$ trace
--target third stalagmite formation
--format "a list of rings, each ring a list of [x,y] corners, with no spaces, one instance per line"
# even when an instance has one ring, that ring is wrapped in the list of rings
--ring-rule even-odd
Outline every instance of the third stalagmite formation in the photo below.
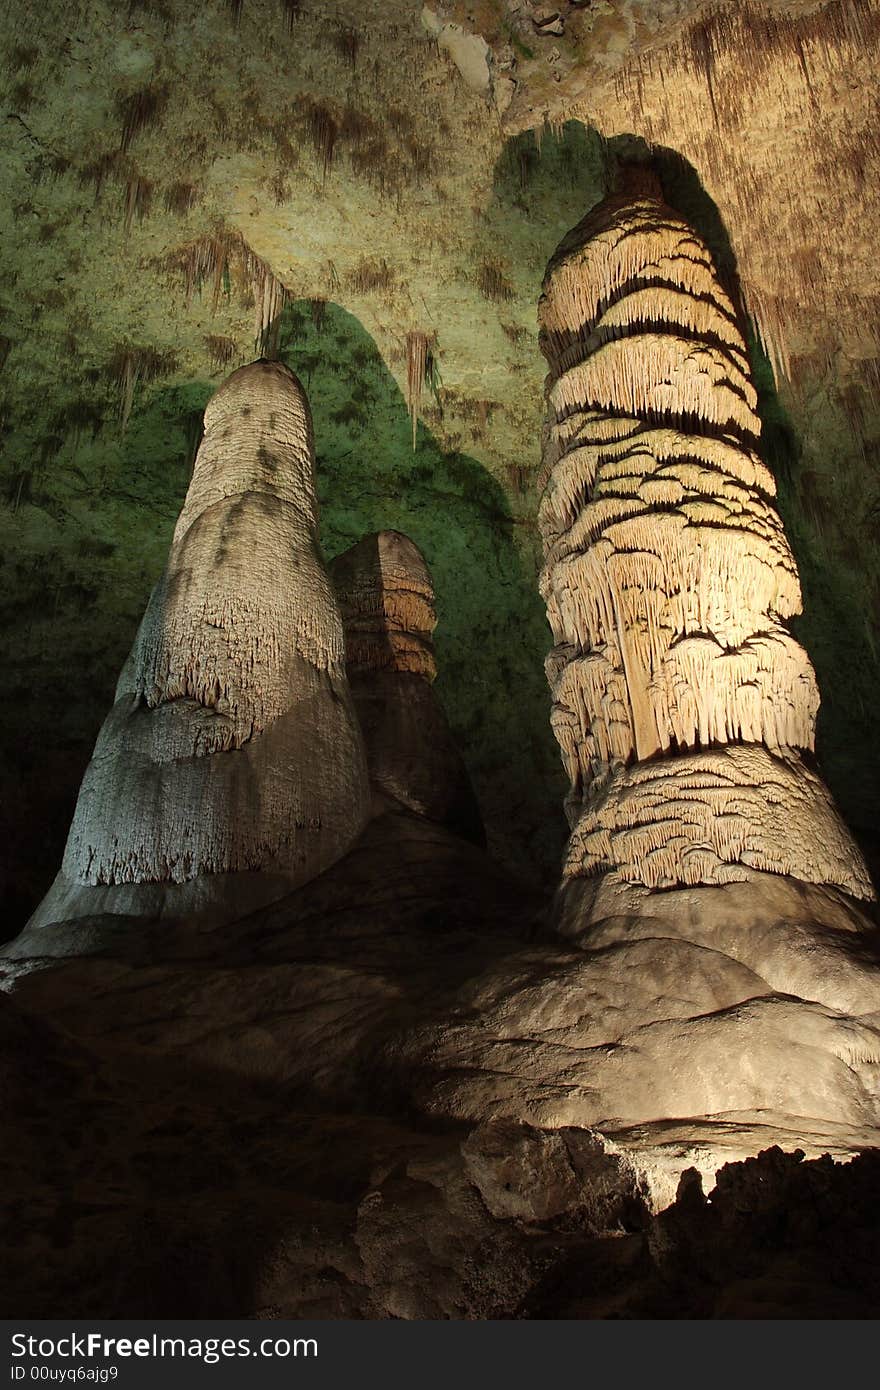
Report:
[[[422,553],[410,538],[395,530],[370,534],[335,559],[330,568],[345,627],[347,673],[365,741],[375,812],[402,807],[442,824],[467,839],[483,845],[484,836],[480,814],[466,769],[433,686],[437,671],[433,640],[436,619],[433,581]]]

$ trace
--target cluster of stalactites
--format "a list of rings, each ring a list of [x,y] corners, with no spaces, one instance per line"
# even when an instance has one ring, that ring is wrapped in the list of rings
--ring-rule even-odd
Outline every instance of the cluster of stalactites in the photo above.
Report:
[[[369,535],[332,562],[331,571],[345,628],[346,658],[349,675],[385,670],[417,674],[432,682],[437,674],[432,636],[436,623],[433,585],[425,560],[415,543],[397,531],[385,531]]]
[[[747,840],[762,794],[755,782],[750,801],[739,778],[726,812],[723,787],[714,798],[684,796],[692,809],[679,836],[653,802],[640,832],[627,818],[621,770],[653,758],[684,769],[680,754],[732,745],[758,746],[769,768],[789,768],[793,785],[804,770],[797,753],[813,748],[818,695],[809,658],[783,625],[802,605],[796,567],[774,505],[775,483],[754,449],[760,426],[745,344],[733,306],[718,277],[710,254],[693,230],[643,185],[635,193],[610,197],[568,236],[551,262],[540,305],[541,345],[550,367],[544,440],[544,489],[539,514],[545,560],[540,583],[556,645],[545,663],[553,697],[552,723],[571,783],[567,809],[573,828],[566,874],[619,870],[651,887],[680,882],[725,881],[718,864],[744,864],[833,881],[859,892],[863,872],[845,830],[849,870],[795,842],[790,855]],[[815,820],[840,825],[820,782]],[[609,815],[629,851],[611,852]]]

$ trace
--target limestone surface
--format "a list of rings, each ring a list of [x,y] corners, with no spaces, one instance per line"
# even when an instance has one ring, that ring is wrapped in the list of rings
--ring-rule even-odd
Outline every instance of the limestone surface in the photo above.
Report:
[[[367,1110],[320,1112],[311,1097],[279,1100],[267,1086],[242,1085],[225,1069],[142,1067],[127,1053],[104,1059],[55,1025],[6,998],[0,1000],[0,1071],[7,1141],[0,1152],[0,1219],[7,1253],[0,1276],[9,1317],[125,1317],[388,1318],[874,1317],[879,1296],[878,1154],[846,1164],[784,1152],[768,1127],[761,1157],[736,1160],[702,1180],[692,1164],[661,1214],[652,1216],[627,1156],[589,1132],[570,1128],[555,1133],[501,1119],[474,1126],[423,1126]],[[693,1148],[681,1125],[641,1140],[678,1145],[686,1166]]]
[[[575,1207],[595,1214],[607,1194],[659,1212],[674,1200],[683,1172],[696,1168],[709,1190],[718,1169],[774,1145],[844,1161],[877,1143],[880,1121],[880,997],[876,988],[878,947],[843,894],[831,917],[827,888],[809,888],[776,874],[756,874],[752,882],[653,895],[651,910],[612,918],[584,933],[589,914],[570,895],[570,941],[549,930],[541,904],[475,847],[427,818],[399,809],[374,817],[346,857],[295,893],[215,932],[193,932],[173,923],[122,930],[96,955],[48,963],[5,959],[0,970],[15,1007],[62,1030],[99,1063],[135,1076],[179,1078],[178,1089],[220,1076],[230,1096],[295,1097],[310,1116],[372,1115],[397,1124],[403,1114],[438,1133],[479,1132],[464,1145],[467,1173],[495,1218],[543,1222]],[[301,1163],[318,1165],[313,1140],[305,1141]],[[578,878],[573,891],[604,880]],[[325,1119],[327,1142],[338,1131]],[[383,1283],[378,1264],[369,1279]]]

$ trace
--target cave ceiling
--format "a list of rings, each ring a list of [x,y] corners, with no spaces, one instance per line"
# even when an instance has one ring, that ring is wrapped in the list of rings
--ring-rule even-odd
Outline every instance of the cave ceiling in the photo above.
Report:
[[[781,508],[803,577],[806,612],[797,629],[814,662],[823,696],[818,755],[844,812],[872,856],[880,730],[874,717],[880,589],[877,560],[880,300],[877,256],[879,2],[738,4],[604,0],[546,6],[518,0],[422,6],[414,0],[230,0],[57,3],[8,5],[0,18],[0,82],[4,116],[0,208],[5,267],[0,298],[2,604],[10,658],[3,665],[3,832],[10,855],[10,905],[20,916],[41,896],[60,854],[79,780],[137,622],[161,568],[188,479],[205,403],[231,369],[261,354],[281,356],[301,376],[314,408],[324,550],[333,557],[371,529],[405,530],[423,550],[436,579],[438,686],[480,797],[491,849],[533,878],[553,879],[566,830],[541,659],[550,641],[536,587],[538,484],[544,367],[537,347],[536,306],[547,261],[562,236],[606,191],[620,155],[653,153],[669,201],[695,219],[752,317],[767,459],[779,479]]]

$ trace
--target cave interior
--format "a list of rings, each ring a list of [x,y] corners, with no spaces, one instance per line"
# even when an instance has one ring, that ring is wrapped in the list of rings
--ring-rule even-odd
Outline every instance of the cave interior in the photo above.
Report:
[[[25,0],[0,14],[4,283],[0,292],[0,598],[6,642],[0,770],[2,1063],[11,1141],[4,1148],[5,1316],[345,1318],[874,1318],[880,1308],[880,952],[872,881],[880,882],[880,373],[878,0],[560,0],[205,0]],[[617,235],[649,260],[672,234],[698,247],[706,286],[674,284],[672,240],[656,277],[635,269],[586,314],[577,297]],[[625,565],[644,551],[660,570],[728,574],[666,640],[677,664],[662,692],[649,565]],[[184,698],[205,709],[195,756],[155,754],[171,725],[125,723],[130,692],[143,713]],[[684,366],[640,367],[638,336],[665,344],[678,308],[639,309],[644,289],[689,302]],[[656,461],[679,452],[661,484],[613,450],[636,423]],[[731,715],[699,693],[748,646]],[[738,397],[736,427],[712,415],[725,388]],[[726,497],[739,538],[721,563]],[[698,347],[702,386],[685,399],[684,377]],[[179,651],[205,639],[183,689]],[[647,398],[655,367],[672,406]]]

